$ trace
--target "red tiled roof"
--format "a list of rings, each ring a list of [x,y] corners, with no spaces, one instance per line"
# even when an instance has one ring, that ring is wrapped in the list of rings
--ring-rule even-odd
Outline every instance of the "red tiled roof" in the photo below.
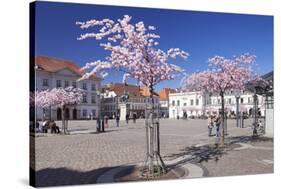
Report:
[[[142,95],[146,97],[150,97],[150,89],[149,88],[145,86],[141,86],[140,89],[142,91],[140,91]],[[153,92],[154,97],[155,96],[160,96],[155,92]]]
[[[106,90],[113,91],[114,91],[117,96],[121,96],[124,95],[125,90],[130,96],[143,97],[149,97],[150,95],[149,88],[145,86],[141,86],[133,85],[122,83],[113,83],[103,88]],[[154,96],[159,96],[155,91]]]
[[[114,91],[117,96],[121,96],[124,95],[124,91],[125,91],[131,96],[143,96],[140,91],[140,87],[135,85],[131,85],[122,83],[116,83],[112,84],[108,87],[106,88],[110,91]]]
[[[168,88],[164,88],[160,90],[158,94],[159,94],[160,100],[164,101],[167,100],[168,100],[169,93],[174,93],[177,91],[174,89]]]
[[[85,72],[81,70],[79,66],[72,62],[71,61],[54,58],[45,56],[36,56],[35,59],[35,65],[38,66],[39,69],[42,69],[48,72],[53,72],[51,73],[57,72],[64,69],[68,69],[80,76],[84,76],[82,75],[86,73]],[[91,78],[97,79],[101,79],[96,76],[97,75],[92,75]]]

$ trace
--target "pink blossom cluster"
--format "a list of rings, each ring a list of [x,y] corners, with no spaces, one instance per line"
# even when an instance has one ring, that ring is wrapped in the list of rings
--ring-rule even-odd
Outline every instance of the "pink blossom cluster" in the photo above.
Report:
[[[255,62],[256,56],[246,53],[236,57],[231,58],[233,59],[229,59],[219,56],[215,56],[208,59],[209,65],[209,69],[201,72],[194,73],[186,77],[184,81],[182,86],[184,90],[201,90],[207,92],[212,92],[219,93],[224,92],[227,90],[231,90],[235,89],[240,90],[244,89],[246,83],[255,79],[258,77],[253,71],[252,67]]]
[[[76,22],[80,27],[82,29],[87,29],[93,27],[99,32],[94,32],[82,34],[77,40],[81,40],[89,38],[93,38],[97,40],[104,40],[104,42],[100,44],[104,49],[110,52],[110,56],[106,57],[105,60],[99,60],[88,63],[81,69],[85,70],[92,69],[89,73],[85,74],[81,79],[85,79],[96,73],[103,71],[104,76],[104,70],[111,69],[115,69],[124,72],[123,82],[126,82],[128,78],[136,79],[141,85],[154,86],[158,83],[164,80],[172,80],[184,71],[177,65],[167,63],[169,59],[179,57],[186,59],[189,55],[188,53],[178,48],[171,48],[166,52],[156,47],[160,43],[156,40],[161,36],[151,32],[157,29],[153,26],[146,27],[142,21],[135,24],[130,24],[132,17],[125,15],[122,19],[118,19],[116,22],[107,18],[102,20],[91,20],[84,22]]]
[[[78,88],[68,87],[66,88],[57,88],[49,89],[41,91],[37,91],[36,90],[35,95],[31,95],[31,100],[33,99],[35,103],[35,106],[40,107],[48,107],[52,106],[57,107],[62,107],[65,105],[72,105],[78,103],[80,103],[82,100],[83,92],[84,91]]]

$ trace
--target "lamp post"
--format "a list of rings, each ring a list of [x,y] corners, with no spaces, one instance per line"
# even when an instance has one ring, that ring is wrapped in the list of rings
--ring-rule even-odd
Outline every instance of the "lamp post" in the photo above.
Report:
[[[239,109],[239,103],[240,95],[238,90],[237,89],[235,97],[236,99],[236,123],[237,129],[239,126],[239,116],[240,118]]]
[[[117,95],[116,96],[115,98],[114,96],[115,100],[116,107],[115,110],[116,108],[115,112],[115,116],[119,116],[117,115],[121,116],[119,114],[118,101],[119,99]]]
[[[98,106],[97,117],[100,118],[101,114],[101,108],[102,110],[101,103],[101,96],[102,98],[101,92],[97,90],[96,92],[98,99],[98,104],[97,102]]]
[[[254,109],[254,118],[253,125],[254,127],[253,132],[253,136],[257,136],[257,96],[256,91],[254,95],[253,94]]]

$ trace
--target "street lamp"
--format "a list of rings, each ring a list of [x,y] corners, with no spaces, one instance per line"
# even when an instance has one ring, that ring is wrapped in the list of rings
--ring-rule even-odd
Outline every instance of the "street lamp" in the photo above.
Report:
[[[257,136],[257,96],[256,92],[253,96],[254,108],[254,122],[253,123],[254,127],[253,132],[253,136]]]
[[[98,99],[98,113],[97,111],[98,116],[96,117],[100,118],[101,114],[101,96],[102,96],[100,91],[97,90],[96,92]]]
[[[236,90],[235,94],[236,102],[236,125],[238,129],[239,125],[239,116],[240,118],[239,111],[239,106],[240,92],[239,90]]]
[[[258,119],[257,115],[258,111],[258,98],[257,94],[263,94],[265,93],[265,89],[261,86],[258,86],[258,85],[254,87],[255,91],[254,89],[255,92],[253,96],[254,108],[254,121],[253,123],[254,127],[253,132],[253,136],[257,136],[258,135],[257,130]]]

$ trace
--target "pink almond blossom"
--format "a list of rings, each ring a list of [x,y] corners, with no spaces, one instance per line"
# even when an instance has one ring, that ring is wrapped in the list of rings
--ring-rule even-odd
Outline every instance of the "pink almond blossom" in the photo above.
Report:
[[[153,26],[146,27],[142,21],[135,24],[130,23],[132,18],[128,15],[124,15],[123,19],[118,19],[116,22],[110,19],[96,20],[95,19],[84,22],[77,22],[81,29],[96,28],[98,32],[94,32],[82,34],[77,40],[83,40],[89,38],[93,38],[97,40],[102,40],[104,41],[100,44],[105,50],[110,51],[110,55],[103,60],[98,60],[86,64],[82,69],[86,70],[91,69],[91,71],[84,75],[81,79],[86,79],[92,75],[108,69],[115,69],[124,72],[123,81],[126,82],[128,78],[132,78],[138,81],[140,85],[153,86],[164,80],[171,80],[178,76],[183,70],[179,66],[168,63],[169,59],[179,57],[186,59],[189,55],[188,53],[178,48],[172,48],[165,52],[157,47],[159,43],[157,40],[160,36],[151,32],[157,29]]]

